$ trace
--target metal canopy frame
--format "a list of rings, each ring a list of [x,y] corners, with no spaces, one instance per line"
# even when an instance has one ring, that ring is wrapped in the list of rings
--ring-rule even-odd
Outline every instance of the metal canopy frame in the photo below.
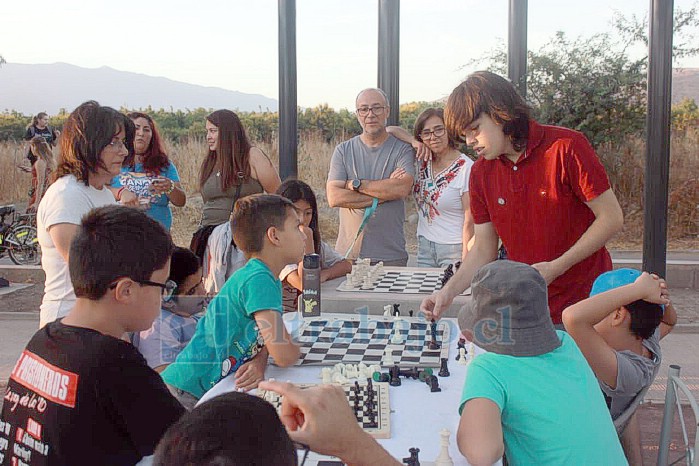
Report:
[[[672,70],[673,0],[650,0],[648,91],[646,134],[646,161],[644,191],[645,210],[644,223],[643,269],[665,276],[666,270],[668,192],[669,178],[671,94]],[[297,177],[297,81],[296,58],[296,0],[278,0],[279,22],[279,166],[281,179]],[[399,0],[378,0],[379,14],[378,29],[378,86],[387,93],[392,110],[388,123],[396,126],[399,122],[399,71],[400,17]],[[522,94],[526,96],[527,50],[527,24],[528,0],[509,0],[508,31],[508,76]]]

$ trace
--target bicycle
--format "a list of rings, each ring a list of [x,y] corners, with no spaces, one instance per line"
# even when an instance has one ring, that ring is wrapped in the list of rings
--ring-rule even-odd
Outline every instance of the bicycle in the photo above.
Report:
[[[21,214],[17,212],[14,205],[8,205],[4,206],[0,206],[0,259],[7,253],[14,264],[20,265],[36,265],[40,264],[41,258],[41,254],[37,236],[36,221],[36,214]]]

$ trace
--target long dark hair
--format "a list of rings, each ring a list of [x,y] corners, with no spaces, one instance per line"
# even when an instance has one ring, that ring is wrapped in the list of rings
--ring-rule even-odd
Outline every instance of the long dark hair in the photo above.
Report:
[[[215,111],[205,118],[218,128],[218,150],[209,150],[208,156],[203,161],[200,169],[199,184],[201,190],[213,172],[216,166],[220,166],[221,178],[221,187],[224,192],[233,186],[241,183],[250,178],[251,173],[250,162],[250,153],[251,145],[238,115],[232,111],[223,109]]]
[[[159,174],[169,166],[170,162],[168,157],[165,151],[156,125],[153,119],[147,114],[140,112],[131,112],[126,115],[133,121],[139,118],[143,118],[147,120],[151,128],[152,136],[148,147],[145,153],[140,155],[144,171]],[[130,153],[124,161],[124,166],[135,167],[135,153]]]
[[[316,197],[311,187],[303,181],[291,179],[283,182],[277,190],[278,194],[288,199],[293,203],[302,200],[306,201],[312,209],[312,216],[309,228],[312,230],[315,250],[316,254],[320,254],[321,248],[321,236],[319,226],[319,217]]]
[[[97,101],[87,101],[76,108],[69,116],[64,125],[64,130],[60,138],[60,151],[54,180],[71,174],[88,186],[88,173],[97,173],[99,168],[105,168],[100,156],[103,150],[122,129],[125,131],[126,145],[129,155],[133,155],[134,149],[133,145],[135,130],[133,122],[123,114],[110,107],[102,106]]]
[[[448,99],[445,110],[445,125],[449,134],[457,141],[467,143],[462,136],[471,124],[482,113],[489,115],[496,123],[502,126],[503,133],[510,138],[514,149],[520,151],[526,148],[530,116],[530,108],[523,98],[519,95],[514,85],[503,77],[488,71],[478,71],[468,76],[465,81],[455,88]]]

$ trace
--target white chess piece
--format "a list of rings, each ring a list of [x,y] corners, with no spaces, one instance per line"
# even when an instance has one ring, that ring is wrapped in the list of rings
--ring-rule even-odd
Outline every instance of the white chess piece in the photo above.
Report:
[[[473,342],[471,342],[469,343],[468,352],[468,363],[469,363],[474,359],[475,355],[475,347]]]
[[[459,348],[459,357],[458,364],[463,365],[467,365],[469,361],[467,361],[466,356],[466,349],[464,348]]]
[[[449,454],[449,447],[450,431],[446,429],[442,429],[440,432],[440,452],[434,463],[435,466],[453,466],[454,464],[452,459]]]
[[[335,383],[343,384],[347,382],[349,380],[341,374],[336,372],[332,377],[332,382]]]
[[[390,341],[391,341],[392,344],[401,344],[403,341],[402,337],[398,329],[395,329],[393,333],[393,335]]]
[[[386,366],[392,366],[394,365],[394,361],[391,353],[391,349],[387,347],[386,346],[384,353],[383,365]]]
[[[321,369],[322,384],[328,384],[332,383],[332,373],[333,373],[332,369],[328,367],[325,367]]]
[[[392,305],[389,304],[384,306],[384,311],[383,315],[387,317],[390,317],[392,313]]]

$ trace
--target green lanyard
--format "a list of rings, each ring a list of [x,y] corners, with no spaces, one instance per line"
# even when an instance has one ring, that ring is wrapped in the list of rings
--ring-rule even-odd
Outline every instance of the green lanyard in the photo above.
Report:
[[[365,209],[363,218],[359,228],[352,242],[344,256],[343,259],[347,259],[353,248],[358,238],[362,232],[366,225],[370,217],[375,211],[378,205],[378,198],[373,198],[372,205],[366,208]]]

